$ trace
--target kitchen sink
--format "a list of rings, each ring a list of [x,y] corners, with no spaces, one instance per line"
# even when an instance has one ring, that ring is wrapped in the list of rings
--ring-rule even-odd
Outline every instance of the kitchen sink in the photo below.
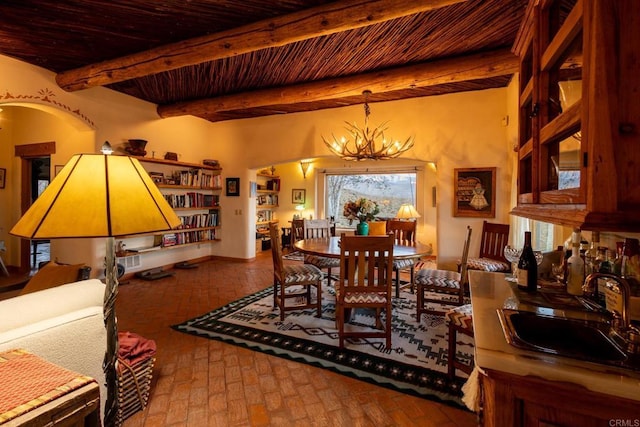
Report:
[[[604,322],[583,320],[560,317],[549,316],[531,312],[506,309],[499,309],[498,314],[507,342],[513,346],[527,350],[543,352],[597,363],[618,366],[624,366],[628,358],[624,351],[616,344],[613,331],[608,323]]]

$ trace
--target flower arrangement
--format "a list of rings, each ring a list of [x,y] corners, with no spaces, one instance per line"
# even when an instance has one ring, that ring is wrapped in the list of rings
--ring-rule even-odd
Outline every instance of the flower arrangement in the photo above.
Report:
[[[376,202],[365,198],[361,198],[354,201],[349,201],[344,205],[343,212],[344,217],[348,219],[350,224],[352,224],[353,220],[357,219],[361,222],[369,221],[374,219],[375,215],[379,213],[379,208]]]

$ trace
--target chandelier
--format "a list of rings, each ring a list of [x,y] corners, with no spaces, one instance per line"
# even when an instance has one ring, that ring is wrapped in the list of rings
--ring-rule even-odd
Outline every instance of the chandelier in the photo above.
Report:
[[[327,147],[335,154],[345,160],[362,160],[366,159],[381,160],[385,160],[395,158],[410,149],[414,144],[413,137],[409,137],[403,142],[398,140],[386,139],[384,133],[387,129],[385,122],[373,129],[369,129],[368,121],[370,113],[370,109],[368,103],[368,98],[372,91],[366,89],[363,93],[365,98],[364,107],[365,115],[364,128],[359,128],[356,123],[344,122],[347,124],[346,128],[350,135],[350,139],[343,136],[339,139],[332,135],[334,141],[328,141],[323,136],[322,138]]]

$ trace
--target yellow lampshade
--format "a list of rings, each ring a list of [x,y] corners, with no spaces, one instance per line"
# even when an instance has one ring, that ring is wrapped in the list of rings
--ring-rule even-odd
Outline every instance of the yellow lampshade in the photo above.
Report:
[[[98,154],[80,154],[73,157],[12,229],[11,234],[31,239],[41,239],[95,237],[114,237],[171,230],[180,224],[180,220],[161,194],[157,187],[137,160],[126,156],[114,156]]]
[[[418,218],[421,216],[417,211],[413,205],[409,204],[402,204],[399,209],[396,215],[397,218],[404,219],[411,219]]]

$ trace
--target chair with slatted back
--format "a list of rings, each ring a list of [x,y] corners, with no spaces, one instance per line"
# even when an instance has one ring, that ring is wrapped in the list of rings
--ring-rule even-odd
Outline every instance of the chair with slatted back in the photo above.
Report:
[[[284,320],[286,310],[287,311],[309,308],[316,308],[317,312],[317,317],[321,317],[322,287],[322,282],[323,274],[317,267],[307,264],[300,264],[284,265],[282,257],[281,238],[278,228],[277,223],[270,223],[269,228],[274,269],[274,286],[273,290],[274,298],[274,307],[279,307],[280,311],[280,319]],[[304,302],[303,304],[292,305],[286,306],[286,300],[303,298]],[[316,290],[315,303],[312,303],[313,297],[311,291],[314,286]]]
[[[328,219],[319,219],[313,220],[303,219],[304,239],[329,239],[331,236],[331,225]],[[329,286],[331,283],[331,269],[340,267],[340,261],[338,258],[326,257],[316,255],[306,254],[304,257],[304,262],[315,266],[322,270],[323,269],[327,269],[327,279]]]
[[[393,234],[396,245],[412,246],[416,246],[416,237],[417,221],[388,220],[386,228],[387,232]],[[401,259],[393,261],[393,267],[395,274],[396,297],[398,298],[400,286],[399,285],[400,271],[409,269],[410,273],[410,287],[412,294],[414,291],[414,276],[416,259]]]
[[[340,242],[341,253],[340,262],[340,278],[336,285],[336,322],[339,335],[339,347],[344,347],[345,338],[386,338],[386,348],[391,348],[392,288],[392,265],[394,241],[392,235],[380,236],[348,236],[342,234]],[[376,317],[376,327],[383,331],[357,330],[353,327],[347,330],[348,312],[361,308],[375,309]],[[385,311],[385,323],[382,322],[382,311]]]
[[[467,262],[472,230],[468,225],[462,254],[460,271],[421,269],[415,274],[415,281],[417,289],[417,321],[420,322],[421,313],[429,313],[442,315],[446,313],[446,310],[435,310],[427,308],[426,303],[442,305],[449,305],[460,306],[464,304],[465,288],[467,281]],[[446,299],[427,296],[424,292],[431,292],[452,297]]]
[[[490,223],[485,220],[483,223],[479,257],[468,257],[467,265],[467,269],[472,270],[479,270],[491,272],[510,272],[511,266],[504,256],[504,247],[508,244],[510,225],[506,224]]]
[[[302,219],[293,219],[292,222],[292,229],[291,233],[292,237],[292,248],[294,243],[300,240],[304,239],[304,220]]]

